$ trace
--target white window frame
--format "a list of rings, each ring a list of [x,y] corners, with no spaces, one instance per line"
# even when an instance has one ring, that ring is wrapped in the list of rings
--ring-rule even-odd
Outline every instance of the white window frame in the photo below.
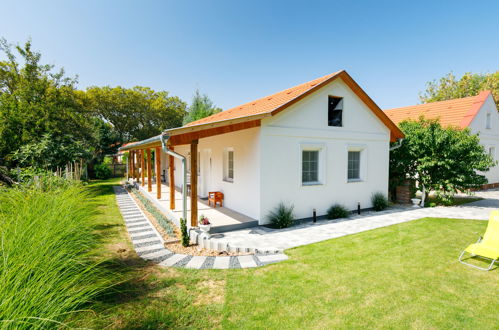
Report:
[[[492,158],[495,162],[496,158],[496,149],[495,145],[492,145],[488,146],[488,153]]]
[[[232,183],[234,182],[235,172],[235,156],[234,149],[233,147],[229,147],[224,149],[223,160],[223,181],[227,182]],[[232,152],[233,157],[232,164],[232,178],[229,177],[229,152]]]
[[[299,178],[300,186],[305,187],[317,186],[321,186],[326,184],[326,148],[324,144],[320,143],[301,143],[299,151]],[[303,151],[318,151],[318,181],[310,182],[303,182]]]
[[[487,113],[486,116],[486,129],[491,129],[491,113]]]
[[[347,145],[345,156],[345,179],[347,183],[366,182],[367,180],[368,159],[367,154],[367,145]],[[348,179],[348,154],[350,151],[355,152],[360,152],[360,160],[359,179]]]

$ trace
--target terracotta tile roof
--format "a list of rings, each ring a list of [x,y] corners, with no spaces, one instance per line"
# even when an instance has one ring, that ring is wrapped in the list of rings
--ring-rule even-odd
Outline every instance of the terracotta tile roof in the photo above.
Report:
[[[190,126],[215,122],[261,114],[270,113],[296,98],[302,95],[317,86],[340,74],[343,71],[339,71],[316,79],[282,91],[247,103],[210,116],[187,124],[186,126]]]
[[[404,107],[384,110],[385,114],[397,125],[402,121],[407,119],[418,120],[421,115],[428,119],[439,119],[442,126],[454,126],[462,128],[467,128],[474,118],[487,98],[492,93],[489,91],[483,91],[476,96],[462,98]]]

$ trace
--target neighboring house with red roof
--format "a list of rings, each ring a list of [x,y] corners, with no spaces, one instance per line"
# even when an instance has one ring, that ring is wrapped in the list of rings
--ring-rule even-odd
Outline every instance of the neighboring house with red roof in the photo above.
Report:
[[[427,119],[438,119],[443,126],[451,126],[461,128],[469,128],[473,134],[479,134],[481,143],[492,157],[497,160],[497,151],[499,147],[499,114],[495,103],[491,91],[483,91],[476,96],[462,98],[398,108],[386,110],[384,111],[392,121],[397,125],[402,121],[409,119],[418,120],[422,115]],[[499,183],[499,166],[495,166],[485,173],[490,184]]]
[[[398,128],[344,70],[311,81],[207,117],[178,128],[166,130],[163,134],[167,136],[169,148],[191,160],[191,150],[197,150],[196,174],[189,169],[191,177],[197,175],[197,197],[205,198],[211,190],[224,192],[224,206],[254,219],[261,224],[266,223],[266,215],[282,201],[293,206],[296,218],[311,218],[315,209],[318,216],[325,215],[331,204],[340,203],[352,210],[371,207],[371,197],[374,192],[388,193],[389,157],[390,141],[394,142],[405,136]],[[130,150],[158,146],[157,137],[125,148]],[[176,187],[182,184],[181,161],[176,159],[174,169]],[[161,169],[168,173],[167,158],[163,153]]]

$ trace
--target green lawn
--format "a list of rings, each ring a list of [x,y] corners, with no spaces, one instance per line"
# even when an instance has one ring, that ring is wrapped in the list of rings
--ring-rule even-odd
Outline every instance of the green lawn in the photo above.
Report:
[[[291,260],[261,268],[241,270],[192,270],[164,268],[141,261],[130,249],[131,244],[125,241],[125,229],[117,209],[110,182],[92,184],[91,188],[98,196],[96,201],[102,220],[101,233],[109,235],[109,243],[106,247],[116,266],[129,280],[98,301],[90,312],[80,314],[71,325],[94,328],[285,328],[329,328],[333,327],[358,328],[464,328],[497,329],[499,318],[497,311],[499,291],[499,270],[483,272],[458,264],[457,258],[461,250],[485,231],[486,223],[481,221],[428,218],[348,236],[286,251]]]

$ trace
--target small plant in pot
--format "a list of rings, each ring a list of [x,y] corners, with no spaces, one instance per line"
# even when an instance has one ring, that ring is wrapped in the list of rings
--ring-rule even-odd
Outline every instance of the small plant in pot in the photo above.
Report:
[[[199,227],[208,238],[210,237],[210,233],[209,232],[211,228],[211,224],[209,220],[206,216],[202,215],[201,214],[199,221]]]

